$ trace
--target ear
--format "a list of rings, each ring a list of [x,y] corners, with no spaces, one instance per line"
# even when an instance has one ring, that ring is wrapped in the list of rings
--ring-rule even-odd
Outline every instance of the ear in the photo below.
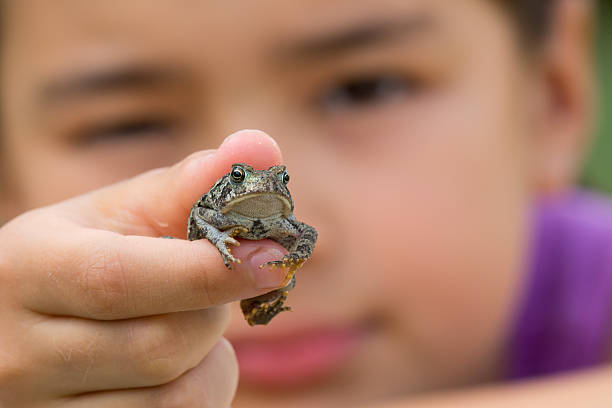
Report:
[[[559,0],[557,8],[552,19],[549,35],[541,55],[541,67],[536,108],[537,136],[534,159],[536,188],[541,195],[556,195],[571,187],[579,173],[592,129],[594,106],[594,79],[592,61],[592,6],[590,1]]]

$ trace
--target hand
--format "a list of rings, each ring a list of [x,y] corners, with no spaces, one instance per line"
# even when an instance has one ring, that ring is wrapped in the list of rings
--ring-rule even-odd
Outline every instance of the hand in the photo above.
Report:
[[[280,152],[274,141],[261,132],[243,131],[230,136],[218,150],[196,153],[173,167],[151,171],[132,179],[55,205],[25,213],[0,229],[0,407],[154,407],[185,406],[228,407],[237,386],[237,364],[232,348],[222,336],[229,318],[228,302],[259,295],[280,286],[285,276],[282,270],[259,269],[260,264],[282,257],[284,250],[272,241],[243,242],[233,253],[244,261],[227,270],[217,249],[208,242],[158,238],[165,235],[185,238],[187,217],[192,204],[235,162],[247,162],[260,169],[281,162]]]

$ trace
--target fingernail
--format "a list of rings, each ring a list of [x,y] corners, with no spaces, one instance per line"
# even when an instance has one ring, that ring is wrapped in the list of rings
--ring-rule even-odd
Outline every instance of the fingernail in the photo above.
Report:
[[[255,282],[256,287],[259,289],[271,289],[280,287],[286,275],[286,271],[281,268],[271,268],[265,265],[268,262],[282,259],[284,255],[280,250],[272,248],[259,248],[248,256],[247,260]]]

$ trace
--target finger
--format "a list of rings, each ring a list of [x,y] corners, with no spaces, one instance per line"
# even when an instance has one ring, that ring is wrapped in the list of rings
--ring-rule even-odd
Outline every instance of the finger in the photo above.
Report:
[[[37,340],[38,350],[45,350],[38,359],[38,371],[35,375],[47,378],[63,378],[47,390],[47,384],[40,384],[39,390],[53,396],[77,394],[87,392],[157,386],[171,382],[199,364],[221,337],[227,326],[230,316],[229,305],[198,311],[185,312],[111,322],[72,318],[58,318],[48,319],[32,328],[29,335]],[[53,349],[55,353],[46,352]]]
[[[217,150],[200,152],[194,154],[172,167],[152,171],[132,179],[89,194],[71,202],[71,206],[79,207],[79,211],[68,211],[73,214],[87,214],[79,220],[92,227],[107,229],[124,234],[185,237],[187,219],[193,203],[207,192],[217,179],[229,172],[232,164],[238,162],[248,163],[256,168],[267,168],[282,161],[281,153],[275,141],[263,132],[254,130],[243,130],[228,136]]]
[[[282,258],[284,251],[280,245],[271,241],[246,241],[233,252],[242,262],[230,270],[225,267],[217,249],[206,241],[191,241],[122,235],[107,231],[68,227],[68,230],[41,231],[37,234],[28,234],[33,238],[19,244],[38,249],[37,256],[30,259],[27,272],[13,284],[18,285],[12,292],[26,308],[40,313],[96,319],[122,319],[205,308],[264,293],[281,285],[285,276],[284,270],[260,268],[263,263]]]
[[[235,355],[231,346],[227,340],[221,339],[199,365],[171,383],[159,387],[92,393],[65,399],[63,407],[70,408],[138,408],[145,407],[152,408],[183,407],[228,408],[234,398],[238,381],[238,367]]]

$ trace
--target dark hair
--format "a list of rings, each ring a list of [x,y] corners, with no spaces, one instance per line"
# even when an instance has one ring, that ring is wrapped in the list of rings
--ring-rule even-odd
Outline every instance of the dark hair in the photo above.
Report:
[[[543,39],[547,33],[554,9],[557,4],[557,0],[496,0],[506,8],[517,22],[521,33],[524,39],[528,44],[537,42]]]

